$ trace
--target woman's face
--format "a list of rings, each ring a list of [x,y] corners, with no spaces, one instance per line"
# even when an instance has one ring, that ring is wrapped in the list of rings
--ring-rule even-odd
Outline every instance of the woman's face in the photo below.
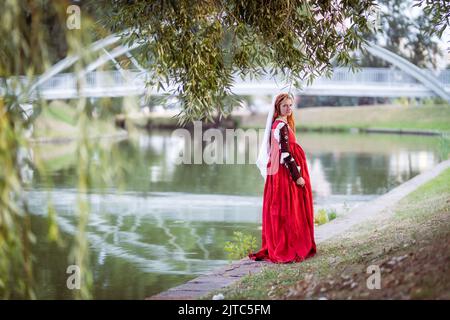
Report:
[[[292,108],[293,104],[291,99],[287,98],[281,102],[280,109],[281,116],[287,116],[291,115],[292,111]]]

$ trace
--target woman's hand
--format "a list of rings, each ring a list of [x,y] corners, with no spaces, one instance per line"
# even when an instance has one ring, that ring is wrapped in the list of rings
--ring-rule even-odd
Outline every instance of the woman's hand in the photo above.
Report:
[[[305,180],[301,177],[297,179],[296,184],[301,186],[304,187],[305,185]]]

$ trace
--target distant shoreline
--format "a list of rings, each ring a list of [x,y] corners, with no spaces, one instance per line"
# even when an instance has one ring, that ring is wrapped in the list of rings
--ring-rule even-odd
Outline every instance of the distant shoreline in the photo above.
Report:
[[[46,137],[32,138],[28,139],[29,142],[34,144],[38,144],[42,143],[43,144],[47,143],[56,144],[60,144],[74,141],[78,138],[77,137],[70,137]],[[124,139],[128,137],[129,133],[125,130],[117,133],[107,134],[95,135],[89,136],[89,139]]]

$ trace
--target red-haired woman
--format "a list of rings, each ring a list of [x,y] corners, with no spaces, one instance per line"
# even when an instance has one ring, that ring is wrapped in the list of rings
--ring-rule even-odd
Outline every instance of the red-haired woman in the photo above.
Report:
[[[249,254],[249,259],[271,261],[277,263],[299,262],[315,255],[316,251],[316,245],[314,239],[314,217],[312,193],[308,169],[305,154],[302,148],[296,141],[294,119],[292,110],[294,100],[288,93],[282,93],[277,96],[268,116],[264,138],[257,163],[265,180],[263,203],[262,238],[262,247],[258,252]]]

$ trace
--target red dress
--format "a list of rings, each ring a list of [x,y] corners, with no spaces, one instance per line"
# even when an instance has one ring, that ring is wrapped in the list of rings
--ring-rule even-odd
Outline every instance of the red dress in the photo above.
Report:
[[[284,121],[276,119],[272,125],[270,144],[270,156],[267,168],[267,176],[264,189],[263,204],[262,237],[262,247],[258,252],[249,254],[249,258],[253,260],[264,260],[279,263],[299,262],[316,254],[316,245],[314,239],[314,215],[312,194],[310,180],[305,154],[302,148],[296,141],[295,134]],[[305,187],[297,185],[295,181],[301,175],[305,181]]]

